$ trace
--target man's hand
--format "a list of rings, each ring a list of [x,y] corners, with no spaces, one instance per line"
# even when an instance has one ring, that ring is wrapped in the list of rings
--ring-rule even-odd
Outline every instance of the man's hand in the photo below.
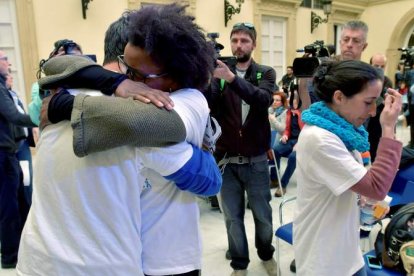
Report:
[[[136,100],[140,101],[144,103],[153,103],[156,107],[164,108],[168,110],[173,110],[174,104],[170,97],[168,92],[164,92],[160,90],[153,89],[149,87],[145,84],[140,82],[137,82],[127,79],[120,83],[115,92],[115,96],[126,98],[131,97]]]
[[[213,73],[213,76],[216,78],[223,79],[229,83],[230,83],[234,80],[235,76],[233,72],[231,72],[231,71],[225,63],[219,60],[217,60],[217,66]]]

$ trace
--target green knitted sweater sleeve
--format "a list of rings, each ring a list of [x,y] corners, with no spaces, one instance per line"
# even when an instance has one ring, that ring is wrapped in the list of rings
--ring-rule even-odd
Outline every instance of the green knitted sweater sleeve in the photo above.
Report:
[[[117,147],[127,145],[131,145],[139,147],[160,147],[174,144],[186,140],[186,130],[183,122],[177,112],[164,109],[158,108],[153,105],[136,101],[131,98],[127,99],[115,97],[93,97],[82,94],[80,94],[75,97],[71,120],[72,127],[74,132],[73,139],[73,143],[74,151],[77,156],[82,157],[94,152],[98,152]]]

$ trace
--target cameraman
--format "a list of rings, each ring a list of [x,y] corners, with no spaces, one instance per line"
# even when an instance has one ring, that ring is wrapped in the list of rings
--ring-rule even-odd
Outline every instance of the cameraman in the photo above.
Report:
[[[340,54],[333,59],[337,60],[361,60],[362,53],[366,48],[368,44],[366,41],[368,32],[368,27],[365,22],[356,20],[354,21],[350,21],[345,24],[342,29],[340,41]],[[299,83],[299,94],[302,101],[302,110],[307,109],[312,102],[311,99],[312,95],[314,95],[313,90],[312,78],[307,78],[305,79],[301,79]]]
[[[43,59],[40,61],[39,68],[37,75],[38,79],[41,77],[42,67],[45,62],[51,58],[58,56],[69,54],[70,55],[83,55],[82,50],[80,45],[71,40],[66,39],[57,40],[54,44],[54,48],[50,54],[47,60]],[[40,125],[40,113],[42,102],[42,98],[46,95],[41,95],[41,92],[39,88],[38,82],[34,82],[32,88],[31,101],[28,106],[28,112],[32,120],[36,125]],[[38,128],[33,129],[34,139],[37,144],[38,137]]]
[[[290,95],[291,85],[295,78],[293,68],[293,66],[287,66],[286,69],[286,74],[282,77],[281,81],[279,81],[278,85],[281,86],[282,86],[283,91],[289,99]]]
[[[270,146],[270,125],[268,119],[268,109],[272,101],[272,92],[274,91],[276,74],[273,68],[258,64],[252,59],[251,55],[256,46],[256,31],[253,25],[249,23],[238,23],[233,26],[230,37],[232,53],[237,59],[237,65],[228,65],[218,60],[208,96],[211,113],[218,121],[222,130],[222,134],[217,143],[216,158],[222,166],[223,180],[221,192],[221,207],[224,213],[229,247],[226,257],[231,258],[231,266],[234,270],[232,275],[246,275],[249,258],[248,246],[244,224],[245,202],[245,191],[254,217],[256,233],[256,245],[258,254],[266,270],[269,275],[276,275],[276,262],[273,258],[274,248],[272,244],[273,231],[272,224],[272,209],[269,203],[271,199],[269,184],[268,162],[266,153]]]

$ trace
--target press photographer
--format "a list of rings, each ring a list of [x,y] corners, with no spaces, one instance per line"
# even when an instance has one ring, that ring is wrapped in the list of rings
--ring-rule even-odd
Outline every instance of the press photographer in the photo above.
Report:
[[[210,42],[215,50],[216,54],[216,59],[220,60],[226,64],[228,66],[235,66],[237,62],[237,61],[236,57],[232,56],[221,56],[220,53],[224,48],[224,47],[222,44],[218,43],[216,39],[219,37],[219,33],[215,32],[211,32],[213,33],[207,33],[207,36],[210,40]]]
[[[309,45],[307,45],[302,49],[295,50],[298,52],[305,52],[304,57],[299,58],[295,58],[293,64],[293,70],[297,77],[312,77],[315,70],[322,62],[327,60],[335,54],[335,45],[325,45],[323,40],[318,40],[313,43]]]
[[[368,44],[367,43],[368,26],[364,22],[360,21],[349,21],[343,26],[340,38],[339,47],[340,45],[340,53],[338,56],[330,57],[336,60],[360,60],[362,53],[366,48]],[[307,109],[312,102],[319,101],[317,97],[313,92],[313,86],[311,76],[307,75],[310,77],[302,77],[299,81],[299,94],[302,101],[302,110]],[[314,67],[309,67],[309,69],[303,71],[308,72],[314,70]],[[298,76],[295,68],[294,68],[296,76]],[[314,61],[313,66],[317,63]]]

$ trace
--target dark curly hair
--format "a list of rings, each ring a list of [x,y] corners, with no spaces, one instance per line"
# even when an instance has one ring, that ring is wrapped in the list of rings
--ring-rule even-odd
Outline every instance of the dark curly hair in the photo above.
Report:
[[[146,6],[138,10],[131,13],[129,17],[130,21],[128,31],[129,43],[135,46],[143,49],[149,54],[156,64],[160,66],[179,84],[180,88],[195,88],[202,90],[206,88],[211,77],[215,62],[215,52],[211,44],[207,42],[204,34],[199,26],[194,23],[194,17],[185,14],[185,6],[174,4],[169,5],[151,6]]]
[[[383,80],[381,73],[374,67],[364,62],[355,60],[347,60],[343,61],[335,61],[325,62],[316,69],[313,80],[314,87],[318,97],[324,102],[331,103],[333,98],[334,92],[339,89],[346,97],[351,97],[359,93],[367,86],[369,82],[377,80]]]

